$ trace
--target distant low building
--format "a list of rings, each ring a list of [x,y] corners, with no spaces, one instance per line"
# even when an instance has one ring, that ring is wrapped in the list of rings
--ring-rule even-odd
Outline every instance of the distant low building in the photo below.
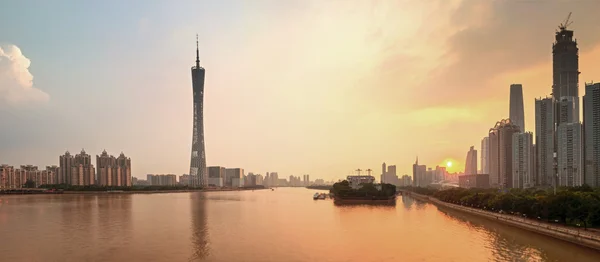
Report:
[[[173,174],[169,174],[165,175],[165,174],[156,175],[152,174],[148,174],[147,176],[147,180],[149,184],[149,185],[156,186],[175,186],[177,183],[177,176]]]
[[[224,167],[216,166],[211,166],[209,167],[208,168],[208,185],[211,186],[218,187],[222,187],[225,185],[226,177],[226,170]]]
[[[490,186],[490,178],[489,174],[478,174],[474,175],[462,175],[458,177],[459,179],[459,187],[464,188],[489,188]]]
[[[151,184],[146,180],[142,179],[135,178],[137,177],[132,177],[132,184],[135,186],[147,186]]]
[[[225,171],[225,176],[223,180],[223,186],[238,187],[243,186],[244,169],[240,168],[226,168]],[[235,181],[234,183],[234,179],[236,179]]]
[[[256,183],[254,184],[259,185],[263,185],[264,181],[264,179],[262,175],[258,174],[256,174],[255,177]]]
[[[242,178],[232,178],[231,182],[232,182],[231,188],[232,187],[243,187],[244,185],[244,179]]]
[[[282,179],[280,178],[278,179],[276,184],[279,186],[284,187],[288,186],[288,181],[284,178]]]
[[[191,176],[187,174],[182,174],[184,175],[179,176],[179,185],[190,185],[192,184],[192,180]]]
[[[244,181],[244,185],[247,186],[256,186],[257,184],[257,176],[254,174],[250,172],[245,178]]]

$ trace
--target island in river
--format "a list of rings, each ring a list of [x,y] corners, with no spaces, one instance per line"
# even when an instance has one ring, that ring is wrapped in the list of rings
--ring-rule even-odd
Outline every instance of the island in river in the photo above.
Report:
[[[330,190],[334,197],[334,204],[372,204],[395,205],[396,197],[396,186],[384,183],[380,184],[368,183],[363,183],[357,186],[353,186],[346,180],[335,183]]]

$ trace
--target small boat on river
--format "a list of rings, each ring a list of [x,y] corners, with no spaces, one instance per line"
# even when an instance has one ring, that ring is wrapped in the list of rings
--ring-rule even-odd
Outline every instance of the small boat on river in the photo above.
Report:
[[[313,195],[313,199],[316,200],[322,199],[326,199],[327,195],[324,193],[316,193]]]

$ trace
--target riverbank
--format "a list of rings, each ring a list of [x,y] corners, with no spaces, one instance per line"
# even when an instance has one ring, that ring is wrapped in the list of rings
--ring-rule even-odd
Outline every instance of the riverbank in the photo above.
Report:
[[[201,189],[179,190],[167,190],[145,191],[64,191],[64,194],[153,194],[174,193],[178,193],[201,192],[216,192],[239,191],[263,190],[268,188],[252,189],[239,189],[228,188],[224,189]]]
[[[176,193],[203,192],[217,192],[238,191],[261,190],[269,188],[251,188],[245,189],[237,188],[239,189],[229,188],[222,188],[218,189],[203,189],[169,190],[139,190],[123,191],[119,190],[107,191],[79,191],[75,190],[71,191],[58,191],[46,192],[39,190],[34,191],[36,192],[19,193],[3,194],[6,195],[33,195],[46,194],[50,195],[61,194],[153,194]]]
[[[311,186],[306,186],[307,189],[320,190],[328,190],[332,189],[332,186],[330,185],[315,185]]]
[[[402,191],[403,195],[409,196],[419,200],[432,203],[439,207],[444,207],[482,217],[505,224],[513,226],[530,231],[559,239],[598,250],[600,252],[600,235],[586,230],[573,229],[544,222],[502,214],[482,210],[444,202],[432,197],[422,195],[407,191]]]

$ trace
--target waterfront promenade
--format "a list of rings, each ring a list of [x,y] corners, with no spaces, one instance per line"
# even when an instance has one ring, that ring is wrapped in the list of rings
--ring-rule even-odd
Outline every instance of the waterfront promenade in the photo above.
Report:
[[[433,197],[427,196],[404,190],[400,190],[401,194],[415,198],[415,199],[432,203],[438,206],[460,211],[480,216],[506,224],[541,234],[549,236],[598,250],[600,250],[600,233],[589,230],[573,228],[555,224],[543,222],[531,219],[523,218],[507,214],[503,214],[445,202]]]

